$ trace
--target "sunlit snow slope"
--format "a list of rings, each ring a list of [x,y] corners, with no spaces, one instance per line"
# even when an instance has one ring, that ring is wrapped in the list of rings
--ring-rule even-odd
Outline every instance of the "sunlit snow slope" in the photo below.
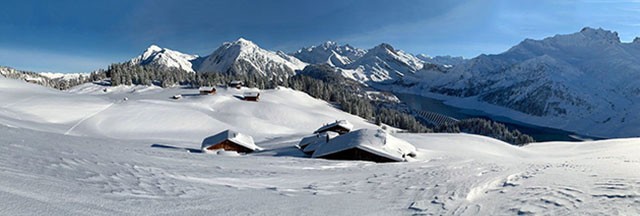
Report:
[[[346,118],[358,128],[374,126],[357,117],[349,115],[303,93],[287,89],[262,91],[260,102],[243,102],[234,97],[240,91],[219,89],[219,94],[212,96],[196,96],[193,89],[165,89],[135,86],[106,87],[90,84],[80,86],[67,92],[60,92],[21,82],[0,77],[0,215],[312,215],[509,215],[522,214],[565,215],[640,214],[640,161],[637,156],[640,151],[640,139],[625,139],[577,143],[539,143],[520,148],[486,137],[461,134],[394,134],[419,148],[416,162],[378,164],[360,161],[333,161],[308,158],[293,146],[302,137],[327,122]],[[256,143],[267,150],[253,154],[238,156],[192,153],[187,150],[199,147],[202,138],[228,128],[254,136]],[[180,100],[169,99],[178,92],[185,96]]]

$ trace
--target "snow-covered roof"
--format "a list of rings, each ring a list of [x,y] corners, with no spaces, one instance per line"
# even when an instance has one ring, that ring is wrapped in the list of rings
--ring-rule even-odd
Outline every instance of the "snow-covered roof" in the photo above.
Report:
[[[339,136],[339,134],[334,132],[328,131],[329,132],[324,132],[319,134],[315,134],[310,136],[305,137],[299,142],[298,147],[302,149],[305,153],[309,153],[315,151],[316,148],[321,145],[326,143],[329,140]]]
[[[202,143],[201,149],[205,149],[211,146],[218,144],[224,140],[228,140],[239,145],[255,151],[263,149],[255,144],[253,139],[251,136],[234,131],[230,130],[226,130],[215,135],[205,138]]]
[[[406,155],[415,155],[416,149],[413,145],[401,139],[391,136],[382,130],[366,129],[362,129],[338,136],[332,139],[327,143],[319,146],[314,152],[312,156],[313,158],[317,158],[333,154],[339,152],[355,148],[383,157],[396,161],[406,161],[408,156]]]
[[[201,86],[203,87],[199,87],[199,91],[214,91],[215,89],[215,87],[207,86]]]
[[[241,85],[245,82],[238,80],[234,80],[228,83],[231,85]]]
[[[323,132],[330,128],[334,127],[335,126],[339,126],[349,130],[352,130],[354,126],[349,121],[345,120],[336,120],[336,121],[332,123],[326,124],[315,131],[313,132],[316,133]]]
[[[245,97],[258,97],[260,93],[261,92],[256,91],[253,91],[249,92],[244,92],[243,95]]]

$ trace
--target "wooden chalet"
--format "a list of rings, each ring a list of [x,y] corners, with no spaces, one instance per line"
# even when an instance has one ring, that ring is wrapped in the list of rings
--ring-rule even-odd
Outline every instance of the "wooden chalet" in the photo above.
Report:
[[[208,137],[203,140],[201,148],[204,152],[211,151],[221,150],[230,151],[235,151],[241,153],[249,153],[263,149],[254,144],[253,137],[234,131],[230,130],[226,130],[215,135]]]
[[[243,81],[235,80],[230,82],[229,82],[228,86],[231,87],[239,89],[243,86],[244,86],[244,82]]]
[[[332,123],[326,124],[315,131],[314,133],[320,133],[324,132],[331,131],[341,134],[344,134],[349,132],[353,129],[353,125],[349,122],[346,120],[336,120],[336,121]]]
[[[260,92],[254,91],[250,92],[245,92],[243,95],[243,100],[248,101],[257,101],[259,100]]]
[[[211,95],[216,94],[216,89],[215,87],[207,86],[202,86],[204,87],[200,87],[199,90],[200,95]]]

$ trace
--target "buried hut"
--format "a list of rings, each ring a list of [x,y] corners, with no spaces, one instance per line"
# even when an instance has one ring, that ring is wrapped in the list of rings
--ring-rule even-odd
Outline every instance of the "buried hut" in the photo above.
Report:
[[[353,128],[354,127],[349,121],[345,120],[335,120],[337,121],[327,124],[326,124],[318,129],[314,132],[316,134],[329,131],[335,132],[339,134],[344,134],[350,132]]]
[[[242,89],[240,88],[244,85],[244,81],[234,80],[228,83],[229,88],[230,87],[236,88],[238,89]]]
[[[228,151],[235,151],[241,153],[249,153],[263,149],[256,145],[255,144],[251,136],[234,131],[230,130],[226,130],[215,135],[205,138],[202,143],[201,149],[206,152],[207,151],[223,150]]]
[[[305,137],[301,140],[297,146],[302,151],[307,154],[311,154],[321,145],[326,144],[330,140],[338,136],[339,136],[339,134],[335,132],[329,131],[328,131],[320,133]]]
[[[361,129],[330,139],[328,142],[318,146],[312,154],[312,158],[320,158],[340,160],[362,160],[378,162],[398,162],[407,161],[416,156],[416,148],[411,144],[401,139],[391,136],[382,130],[366,129]]]

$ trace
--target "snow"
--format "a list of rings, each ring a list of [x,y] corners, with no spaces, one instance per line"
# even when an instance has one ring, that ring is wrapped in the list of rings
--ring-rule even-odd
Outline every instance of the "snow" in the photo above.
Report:
[[[462,57],[455,57],[447,55],[448,56],[437,56],[433,57],[423,54],[419,54],[415,56],[417,58],[425,62],[425,63],[429,63],[438,65],[442,65],[446,67],[450,67],[461,64],[462,64],[469,60]]]
[[[281,52],[274,52],[262,49],[254,43],[243,38],[240,38],[233,42],[226,42],[210,55],[206,57],[197,69],[198,72],[242,72],[257,73],[264,76],[271,75],[284,75],[289,76],[295,74],[295,71],[303,69],[307,64],[292,56],[287,55]]]
[[[75,80],[81,77],[88,77],[91,75],[87,73],[62,73],[44,72],[40,72],[42,73],[37,73],[48,78],[52,79],[71,80]]]
[[[344,66],[344,68],[353,69],[362,68],[361,70],[365,72],[368,80],[375,82],[382,82],[402,79],[401,78],[406,75],[412,74],[419,70],[423,67],[423,61],[412,55],[399,50],[397,50],[390,45],[383,43],[369,50],[360,58],[349,64]]]
[[[329,140],[334,138],[338,136],[339,134],[334,132],[328,131],[324,132],[305,137],[298,143],[297,147],[307,154],[312,153],[321,145],[326,144]]]
[[[251,90],[252,91],[248,91],[243,93],[243,97],[257,97],[261,94],[260,93],[259,91]]]
[[[326,130],[335,126],[339,126],[349,131],[353,129],[354,126],[349,121],[345,120],[337,120],[334,122],[326,124],[314,131],[314,133],[318,133],[326,131]]]
[[[433,93],[445,93],[459,98],[447,97],[447,103],[460,107],[477,109],[494,115],[498,115],[530,124],[561,129],[595,137],[630,137],[640,135],[640,117],[634,113],[640,106],[640,66],[636,63],[640,61],[640,48],[637,44],[621,42],[616,32],[591,28],[583,28],[579,33],[557,35],[540,40],[527,39],[503,53],[495,55],[482,55],[450,68],[426,67],[418,72],[412,77],[404,77],[404,83],[413,87],[399,87],[394,89],[404,92],[425,95]]]
[[[313,46],[306,48],[300,49],[291,55],[305,62],[313,64],[326,63],[333,66],[340,67],[344,66],[350,63],[363,56],[367,52],[364,50],[352,47],[349,45],[340,45],[337,43],[332,41],[328,41],[324,43],[317,46]]]
[[[253,138],[251,136],[234,131],[229,130],[225,130],[215,135],[205,138],[202,143],[201,150],[205,150],[213,145],[219,144],[223,141],[228,140],[246,148],[255,151],[263,150],[259,146],[255,145]]]
[[[370,81],[368,76],[367,75],[363,66],[360,66],[354,69],[348,69],[338,68],[338,72],[342,74],[345,78],[351,79],[358,82],[363,83]]]
[[[215,87],[207,86],[202,86],[197,89],[200,91],[211,91],[215,90]]]
[[[409,160],[410,155],[415,155],[416,151],[415,147],[409,143],[401,139],[396,138],[379,129],[378,130],[366,129],[360,129],[346,134],[341,135],[329,140],[329,142],[317,146],[312,156],[314,158],[319,158],[343,151],[355,148],[383,157],[399,162]]]
[[[219,88],[215,96],[199,96],[198,89],[178,88],[161,89],[155,86],[120,86],[112,87],[89,83],[71,89],[66,92],[61,92],[15,80],[3,79],[0,83],[0,100],[6,101],[0,113],[0,123],[6,122],[11,125],[44,131],[54,131],[73,135],[125,139],[146,139],[151,136],[162,140],[179,140],[197,144],[212,133],[230,129],[253,136],[258,141],[291,134],[309,134],[326,122],[330,122],[338,118],[345,119],[360,127],[375,127],[359,117],[344,114],[326,102],[311,97],[304,93],[285,88],[261,91],[259,103],[240,100],[245,92],[255,91],[248,88],[237,89],[233,88]],[[181,100],[170,99],[177,94],[184,96]],[[16,115],[20,118],[8,118]],[[36,121],[43,124],[31,124]],[[17,89],[10,89],[14,84]],[[124,101],[125,96],[130,100]]]
[[[216,96],[196,97],[197,89],[168,88],[162,89],[145,86],[106,87],[95,84],[88,84],[68,92],[61,92],[20,81],[0,77],[0,215],[330,215],[506,215],[525,214],[548,215],[640,215],[640,162],[637,155],[640,150],[640,139],[635,138],[598,141],[536,143],[520,148],[488,137],[464,134],[415,134],[397,133],[391,135],[414,145],[417,152],[415,161],[404,163],[375,163],[363,161],[340,161],[309,158],[293,145],[324,123],[345,118],[357,128],[367,128],[374,131],[377,127],[359,118],[340,111],[325,102],[314,99],[303,93],[284,88],[263,91],[260,103],[240,101],[235,95],[241,95],[244,90],[222,89]],[[228,128],[249,135],[265,150],[254,154],[239,155],[228,152],[213,154],[196,153],[205,137]],[[183,100],[171,100],[171,95],[184,94]]]
[[[140,55],[130,60],[129,63],[135,65],[151,65],[159,67],[168,68],[175,68],[190,72],[194,72],[192,61],[196,60],[199,57],[196,55],[192,55],[186,54],[166,48],[162,48],[154,44],[149,47]]]

